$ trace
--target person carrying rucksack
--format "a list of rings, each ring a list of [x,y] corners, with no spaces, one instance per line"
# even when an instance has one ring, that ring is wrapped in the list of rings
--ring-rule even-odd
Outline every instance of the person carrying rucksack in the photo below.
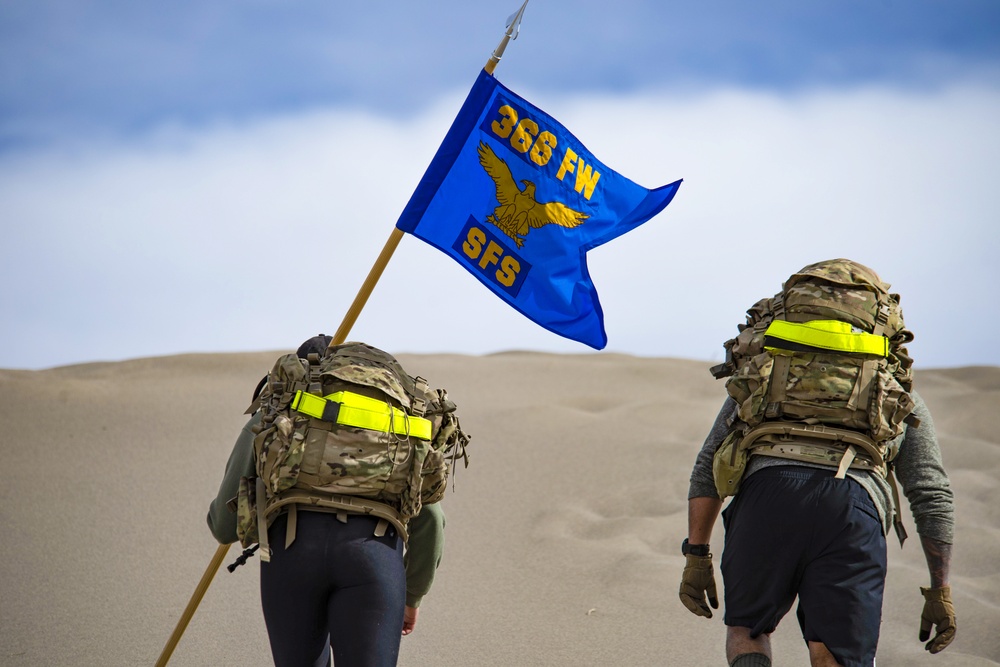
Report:
[[[429,590],[442,554],[445,518],[439,503],[455,458],[464,458],[468,436],[461,430],[453,403],[444,390],[430,390],[423,378],[410,376],[389,353],[359,342],[330,346],[331,336],[319,335],[304,342],[294,354],[282,355],[259,385],[248,413],[253,413],[236,441],[216,498],[211,502],[207,519],[211,532],[222,545],[238,541],[247,549],[229,568],[231,572],[257,550],[261,558],[260,577],[262,609],[276,666],[331,665],[331,651],[336,667],[388,667],[397,663],[401,637],[414,631],[421,599]]]
[[[912,386],[912,362],[904,347],[913,337],[903,324],[898,298],[872,270],[851,260],[839,259],[808,265],[785,281],[780,292],[753,305],[737,337],[726,342],[727,361],[711,369],[716,378],[726,377],[727,398],[696,459],[690,480],[688,534],[680,547],[686,559],[679,592],[680,601],[694,614],[711,619],[718,602],[709,537],[721,510],[726,534],[721,566],[725,593],[726,656],[731,667],[771,667],[770,635],[798,597],[797,617],[813,665],[873,666],[878,642],[886,567],[886,534],[893,525],[901,543],[906,537],[899,515],[897,481],[909,502],[930,574],[918,635],[932,654],[945,649],[954,638],[957,624],[948,580],[954,529],[953,498],[930,413]],[[725,497],[734,497],[722,512]]]

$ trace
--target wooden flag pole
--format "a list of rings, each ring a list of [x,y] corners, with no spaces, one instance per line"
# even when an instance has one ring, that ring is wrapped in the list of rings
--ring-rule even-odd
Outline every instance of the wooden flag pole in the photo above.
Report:
[[[403,236],[404,232],[394,227],[387,241],[332,339],[330,345],[336,345],[344,342]],[[156,662],[154,667],[165,667],[230,548],[229,543],[218,547],[179,620]],[[487,73],[492,74],[500,60],[509,41],[516,38],[520,22],[528,2],[525,0],[519,10],[508,19],[504,37],[491,55],[484,68]]]
[[[229,549],[229,543],[219,546],[208,567],[204,573],[170,637],[164,647],[154,667],[165,667],[180,639],[223,561]]]
[[[330,346],[338,345],[344,342],[382,274],[404,234],[399,228],[394,227],[388,239],[365,280],[331,341]]]

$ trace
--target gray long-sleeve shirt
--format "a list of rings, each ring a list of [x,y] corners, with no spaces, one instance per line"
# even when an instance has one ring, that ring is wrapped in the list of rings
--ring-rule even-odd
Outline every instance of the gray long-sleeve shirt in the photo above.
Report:
[[[921,397],[914,391],[911,395],[915,403],[914,414],[921,422],[918,428],[905,427],[899,451],[894,463],[894,473],[910,506],[918,534],[949,544],[953,543],[954,527],[954,502],[949,480],[942,463],[940,449],[930,412]],[[728,424],[738,405],[729,397],[722,407],[698,455],[691,475],[688,497],[718,497],[713,475],[712,464],[715,452],[729,431]],[[867,491],[879,512],[886,533],[894,518],[890,484],[878,474],[850,468],[848,475],[860,483]],[[750,457],[745,475],[750,475],[762,468],[777,465],[798,465],[810,467],[827,467],[821,465],[762,455]]]

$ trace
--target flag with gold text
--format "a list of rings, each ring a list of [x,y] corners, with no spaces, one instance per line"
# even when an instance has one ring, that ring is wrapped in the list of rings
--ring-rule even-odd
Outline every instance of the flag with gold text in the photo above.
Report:
[[[561,124],[499,83],[494,77],[483,70],[395,226],[450,255],[502,299],[536,323],[562,336],[602,350],[607,343],[601,306],[587,267],[586,253],[648,221],[670,203],[681,180],[649,191],[603,165]]]

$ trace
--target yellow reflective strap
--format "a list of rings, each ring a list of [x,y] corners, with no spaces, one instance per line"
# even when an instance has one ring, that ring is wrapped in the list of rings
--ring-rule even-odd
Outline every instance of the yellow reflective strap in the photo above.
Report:
[[[291,403],[292,408],[302,413],[315,418],[322,418],[327,401],[323,398],[306,392],[297,391]]]
[[[343,406],[373,412],[378,412],[387,413],[390,407],[388,403],[380,400],[361,395],[345,390],[328,395],[324,398],[340,403]]]
[[[869,354],[887,357],[889,350],[889,340],[885,337],[862,332],[858,333],[853,332],[849,323],[832,320],[816,320],[804,323],[796,323],[780,320],[773,320],[764,335],[817,348],[843,352]]]
[[[292,408],[311,417],[322,419],[327,403],[332,401],[339,404],[336,421],[337,424],[388,433],[392,432],[402,436],[410,436],[424,440],[431,440],[432,424],[428,419],[408,415],[402,410],[382,401],[347,391],[340,391],[322,398],[298,390],[291,404]]]
[[[408,435],[425,440],[431,440],[432,426],[430,420],[408,415],[403,411],[379,400],[346,391],[340,391],[325,398],[341,404],[337,423],[384,432],[393,432],[400,435]]]

